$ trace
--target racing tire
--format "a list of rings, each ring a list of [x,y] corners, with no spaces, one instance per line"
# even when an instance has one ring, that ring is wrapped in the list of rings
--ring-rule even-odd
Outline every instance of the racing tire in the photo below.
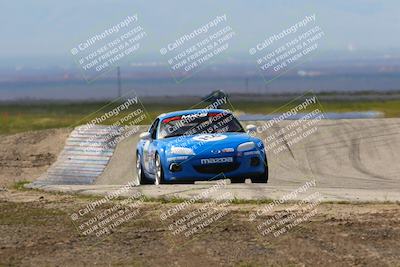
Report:
[[[165,183],[164,176],[164,172],[162,166],[160,157],[158,153],[156,153],[155,160],[155,168],[156,168],[154,184],[156,185],[163,184]]]
[[[143,168],[141,162],[141,157],[139,153],[137,153],[136,156],[136,169],[137,177],[139,185],[148,184],[149,184],[149,181],[145,175],[143,171]]]
[[[172,183],[177,184],[195,184],[195,181],[187,180],[177,180],[179,181],[175,181]]]
[[[252,183],[267,183],[268,181],[268,165],[266,165],[265,168],[264,173],[259,176],[255,177],[252,177],[251,180]]]
[[[245,178],[231,178],[230,181],[231,179],[231,184],[236,183],[245,183]]]

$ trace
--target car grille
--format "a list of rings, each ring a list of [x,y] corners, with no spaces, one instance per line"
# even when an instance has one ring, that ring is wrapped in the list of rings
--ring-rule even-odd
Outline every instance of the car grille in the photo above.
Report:
[[[197,172],[204,173],[213,173],[215,174],[223,172],[230,172],[236,170],[239,166],[241,164],[237,163],[225,163],[223,164],[212,164],[206,165],[194,166],[194,167]]]

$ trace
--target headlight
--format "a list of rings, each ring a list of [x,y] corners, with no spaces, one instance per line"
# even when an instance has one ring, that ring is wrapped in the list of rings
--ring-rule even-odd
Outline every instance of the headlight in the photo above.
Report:
[[[237,151],[240,152],[251,150],[255,148],[255,146],[254,142],[248,142],[240,144],[237,148]]]
[[[191,148],[181,147],[173,147],[175,146],[171,147],[171,152],[172,154],[187,155],[193,155],[195,154],[193,150]]]

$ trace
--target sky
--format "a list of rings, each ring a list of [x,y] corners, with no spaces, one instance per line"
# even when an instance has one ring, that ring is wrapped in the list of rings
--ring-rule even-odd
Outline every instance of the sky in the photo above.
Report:
[[[372,51],[384,53],[394,50],[400,50],[400,0],[388,0],[382,1],[372,0],[298,1],[289,0],[273,1],[249,0],[233,1],[235,0],[169,1],[162,0],[156,1],[88,0],[84,1],[70,0],[13,1],[1,0],[0,9],[0,58],[9,62],[19,58],[37,58],[44,57],[71,58],[70,49],[83,40],[117,23],[127,16],[137,14],[147,34],[140,51],[140,55],[160,56],[159,51],[163,45],[207,22],[216,16],[226,14],[229,23],[237,34],[237,40],[230,49],[231,53],[246,53],[248,49],[268,36],[284,29],[308,15],[316,14],[316,23],[325,31],[325,38],[321,51]]]

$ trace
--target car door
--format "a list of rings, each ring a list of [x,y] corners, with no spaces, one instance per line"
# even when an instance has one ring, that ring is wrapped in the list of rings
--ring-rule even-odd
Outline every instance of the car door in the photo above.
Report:
[[[158,127],[159,119],[156,119],[150,127],[149,130],[150,136],[151,138],[145,141],[145,143],[143,147],[143,151],[144,167],[146,171],[147,172],[151,174],[155,173],[154,168],[155,170],[154,157],[155,159],[156,145],[157,129]]]

